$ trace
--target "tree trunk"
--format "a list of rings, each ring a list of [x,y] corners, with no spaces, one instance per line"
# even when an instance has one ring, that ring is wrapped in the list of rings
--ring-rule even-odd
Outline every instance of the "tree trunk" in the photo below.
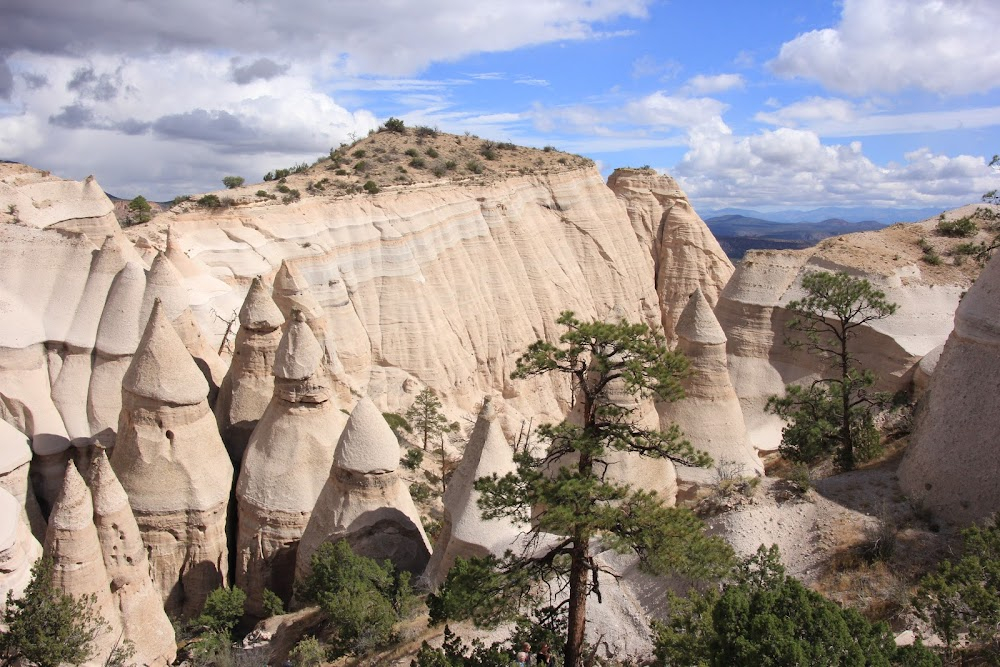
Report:
[[[841,361],[842,379],[841,383],[842,397],[842,407],[843,411],[841,433],[843,452],[841,459],[845,470],[852,470],[854,466],[853,440],[850,425],[850,388],[848,383],[849,365],[849,358],[847,348],[847,335],[844,331],[840,337],[841,349]]]
[[[567,641],[564,653],[564,661],[565,667],[583,667],[583,647],[585,635],[588,574],[587,557],[588,544],[584,543],[575,543],[571,557],[569,607],[568,615]]]

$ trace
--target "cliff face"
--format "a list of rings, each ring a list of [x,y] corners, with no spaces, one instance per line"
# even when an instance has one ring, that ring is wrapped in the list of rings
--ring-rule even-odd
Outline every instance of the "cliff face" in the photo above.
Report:
[[[284,259],[294,264],[325,311],[339,360],[354,383],[388,410],[405,409],[421,384],[437,388],[447,403],[470,412],[486,392],[501,393],[521,414],[561,415],[566,392],[542,383],[510,383],[514,358],[538,337],[556,334],[554,322],[562,310],[573,310],[582,318],[604,316],[619,303],[631,321],[659,322],[658,301],[650,275],[650,251],[629,226],[623,204],[601,181],[595,169],[575,169],[551,174],[516,176],[495,183],[416,186],[375,196],[311,197],[286,205],[274,202],[244,205],[214,214],[195,208],[163,216],[194,260],[209,267],[216,277],[243,285],[256,275],[273,275]],[[241,292],[211,300],[207,305],[225,313],[229,299],[243,300]]]

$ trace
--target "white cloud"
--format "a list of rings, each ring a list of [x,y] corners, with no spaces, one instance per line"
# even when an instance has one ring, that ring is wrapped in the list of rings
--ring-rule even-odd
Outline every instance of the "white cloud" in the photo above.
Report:
[[[745,81],[742,75],[729,73],[730,74],[708,75],[697,75],[688,80],[684,87],[684,91],[696,95],[714,94],[736,89],[742,89],[745,85]]]
[[[1000,18],[1000,3],[995,0],[844,0],[841,22],[837,27],[807,32],[784,44],[777,58],[770,63],[772,70],[781,76],[813,79],[829,89],[858,95],[876,92],[893,92],[905,89],[921,89],[941,94],[959,94],[989,91],[1000,84],[1000,51],[993,47]]]
[[[995,186],[995,178],[983,157],[963,155],[952,157],[936,154],[925,148],[907,154],[903,163],[876,164],[864,154],[861,142],[827,145],[812,131],[781,128],[746,137],[719,135],[692,143],[689,151],[672,171],[690,196],[702,206],[783,206],[854,205],[865,204],[907,207],[917,205],[956,205],[978,200],[981,193]]]
[[[723,123],[721,118],[722,114],[728,107],[723,103],[712,98],[703,97],[671,96],[659,91],[628,103],[622,110],[629,121],[635,124],[659,127],[689,128],[706,125],[720,127]]]
[[[844,99],[812,97],[777,109],[772,112],[759,112],[754,116],[757,121],[781,127],[809,129],[822,136],[831,137],[906,134],[989,127],[1000,125],[1000,107],[991,107],[898,113],[885,112],[871,104],[857,105]]]

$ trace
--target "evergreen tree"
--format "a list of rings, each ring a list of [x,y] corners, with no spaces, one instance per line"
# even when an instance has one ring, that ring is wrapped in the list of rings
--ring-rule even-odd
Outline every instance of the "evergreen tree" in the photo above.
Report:
[[[666,506],[656,495],[607,478],[609,454],[625,452],[692,465],[710,465],[711,459],[683,440],[676,426],[664,431],[646,430],[636,423],[632,411],[609,400],[609,389],[670,400],[682,397],[681,379],[688,370],[683,355],[667,350],[662,337],[640,324],[579,321],[571,312],[564,312],[557,322],[567,329],[556,345],[537,340],[518,361],[511,378],[518,379],[554,373],[571,376],[579,397],[582,424],[541,425],[538,436],[549,447],[541,459],[524,452],[516,456],[517,472],[477,481],[484,518],[510,518],[526,523],[532,519],[528,546],[523,553],[458,562],[437,595],[430,597],[432,621],[469,616],[482,625],[510,619],[517,609],[539,608],[538,582],[546,581],[568,593],[556,601],[556,606],[541,614],[544,622],[564,613],[567,619],[564,653],[566,667],[582,665],[588,596],[601,597],[602,566],[594,554],[600,542],[623,552],[636,553],[644,567],[653,572],[682,571],[692,575],[716,575],[732,555],[724,541],[704,536],[702,523],[687,510]]]
[[[10,591],[1,618],[8,631],[0,635],[0,653],[4,666],[15,664],[19,659],[38,667],[57,667],[62,663],[80,664],[94,658],[94,641],[111,628],[95,609],[96,599],[94,595],[75,598],[56,588],[53,575],[54,564],[50,558],[41,558],[32,566],[31,579],[22,597],[15,599]]]
[[[893,314],[898,306],[888,301],[883,291],[875,289],[867,280],[852,277],[844,272],[833,273],[816,271],[807,273],[801,281],[807,296],[786,305],[793,316],[786,325],[794,335],[785,340],[792,349],[804,348],[809,353],[826,361],[832,377],[817,380],[807,387],[788,386],[784,397],[771,396],[766,408],[790,422],[783,431],[781,450],[788,458],[808,463],[828,453],[836,452],[838,466],[844,470],[852,469],[857,461],[869,458],[877,451],[879,436],[873,420],[873,410],[889,406],[889,395],[871,391],[877,379],[872,371],[860,368],[850,346],[862,326]]]
[[[148,201],[142,195],[138,195],[128,203],[128,208],[130,212],[128,224],[141,224],[149,221],[152,216],[151,212],[152,208]]]
[[[410,425],[410,429],[416,429],[422,440],[423,450],[427,451],[430,438],[450,431],[452,428],[447,419],[441,412],[442,405],[432,390],[428,387],[421,391],[417,396],[414,402],[404,415],[406,422]]]

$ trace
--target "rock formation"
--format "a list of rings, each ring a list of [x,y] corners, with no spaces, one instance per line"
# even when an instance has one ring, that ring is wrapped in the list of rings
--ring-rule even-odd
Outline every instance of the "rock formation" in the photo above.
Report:
[[[506,519],[483,520],[478,503],[479,494],[473,487],[477,479],[495,474],[499,476],[516,471],[512,450],[501,429],[496,408],[488,396],[484,403],[460,463],[453,474],[443,497],[444,515],[442,528],[426,570],[426,575],[431,586],[436,587],[441,584],[456,558],[482,557],[491,553],[500,556],[508,549],[514,548],[520,535],[528,528]]]
[[[311,570],[310,558],[323,542],[346,539],[356,553],[379,560],[388,558],[398,568],[417,574],[424,570],[430,556],[430,547],[406,485],[397,472],[400,450],[396,437],[372,401],[363,397],[353,409],[337,445],[333,465],[300,542],[296,563],[296,580],[301,581]]]
[[[236,336],[232,362],[221,387],[215,410],[220,432],[234,464],[238,468],[250,436],[271,400],[274,389],[273,371],[276,352],[282,337],[281,326],[285,319],[275,304],[259,275],[253,281],[239,314],[240,326]]]
[[[686,195],[673,178],[645,169],[616,169],[608,179],[608,186],[624,202],[635,233],[651,251],[655,287],[658,295],[664,333],[670,342],[675,341],[674,328],[689,295],[699,288],[713,307],[720,293],[733,274],[734,267],[708,228],[691,206]]]
[[[207,402],[208,384],[164,313],[160,303],[156,302],[141,340],[123,381],[121,418],[111,462],[125,490],[148,551],[153,580],[169,614],[187,616],[199,612],[207,594],[227,581],[228,555],[226,540],[227,505],[232,487],[233,469]]]
[[[97,636],[93,644],[94,653],[87,664],[102,665],[123,635],[121,618],[111,592],[111,581],[105,563],[97,530],[94,523],[94,510],[90,491],[72,462],[66,466],[62,489],[50,516],[44,547],[44,556],[53,560],[53,585],[73,597],[95,595],[93,609],[108,625],[108,629]]]
[[[678,350],[684,353],[690,363],[691,374],[681,382],[686,395],[682,400],[658,404],[662,428],[666,429],[671,424],[677,424],[686,438],[694,447],[711,455],[716,465],[735,464],[746,475],[763,474],[763,466],[748,437],[739,401],[730,381],[727,363],[726,345],[727,339],[710,306],[700,290],[696,289],[691,296],[677,323]],[[682,478],[703,481],[712,481],[714,471],[681,466],[677,472]]]
[[[31,568],[42,552],[41,546],[35,538],[25,520],[19,501],[4,488],[0,488],[0,609],[5,607],[8,591],[16,598],[21,596],[31,577]]]
[[[3,420],[0,420],[0,488],[6,491],[16,500],[21,517],[27,521],[37,535],[43,536],[45,527],[43,519],[32,489],[29,477],[29,467],[32,455],[28,439],[25,435]]]
[[[135,648],[134,662],[144,665],[171,665],[176,655],[176,647],[174,630],[164,610],[160,596],[153,586],[145,546],[125,492],[114,473],[104,452],[98,450],[91,462],[89,480],[93,499],[94,519],[101,545],[105,566],[110,577],[113,598],[122,620],[123,638],[131,641]]]
[[[292,310],[292,317],[274,357],[274,394],[249,441],[236,488],[239,522],[236,562],[236,584],[247,593],[247,612],[254,615],[263,616],[262,593],[266,587],[287,601],[291,598],[296,556],[300,540],[330,473],[338,440],[348,420],[333,398],[331,383],[323,363],[323,351],[300,311]]]
[[[941,518],[958,523],[983,522],[1000,508],[1000,486],[997,482],[1000,454],[996,434],[1000,428],[1000,395],[997,380],[1000,367],[1000,262],[995,255],[959,304],[955,317],[955,326],[942,351],[916,419],[911,443],[899,468],[900,486],[910,498],[922,502]]]

